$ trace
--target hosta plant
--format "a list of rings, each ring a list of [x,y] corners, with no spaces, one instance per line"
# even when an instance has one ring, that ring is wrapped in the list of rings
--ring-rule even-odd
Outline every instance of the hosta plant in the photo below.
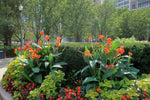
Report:
[[[100,41],[98,44],[97,42],[93,45],[92,41],[92,37],[89,37],[90,42],[91,40],[92,50],[91,52],[85,45],[85,50],[83,54],[83,57],[85,61],[87,64],[83,69],[75,73],[75,76],[80,73],[84,79],[82,83],[82,85],[86,86],[87,91],[88,90],[96,86],[97,83],[105,80],[106,79],[110,79],[119,80],[124,78],[125,77],[132,79],[136,79],[137,78],[137,74],[139,71],[138,69],[134,68],[130,62],[131,57],[132,53],[130,52],[129,51],[129,55],[123,55],[124,51],[125,53],[124,46],[120,46],[119,49],[117,45],[114,41],[113,43],[111,38],[105,38],[105,36],[101,35],[99,35],[99,39]]]

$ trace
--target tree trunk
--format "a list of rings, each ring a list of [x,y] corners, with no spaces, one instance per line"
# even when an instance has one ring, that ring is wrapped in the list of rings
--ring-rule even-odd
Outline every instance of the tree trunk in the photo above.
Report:
[[[76,33],[76,42],[81,42],[81,35],[78,33]]]

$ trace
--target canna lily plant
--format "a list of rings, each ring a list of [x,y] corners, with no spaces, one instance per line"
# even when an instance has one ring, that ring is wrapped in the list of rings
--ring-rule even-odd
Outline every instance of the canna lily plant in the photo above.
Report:
[[[105,79],[118,80],[122,79],[126,77],[132,79],[134,78],[135,79],[137,78],[137,74],[139,71],[138,69],[134,68],[130,62],[132,53],[130,52],[129,51],[129,55],[123,55],[124,51],[125,53],[124,46],[120,46],[119,49],[116,43],[113,43],[111,38],[105,38],[105,36],[101,35],[100,34],[98,39],[102,42],[97,43],[97,42],[93,45],[92,41],[92,37],[90,35],[89,39],[91,43],[92,51],[90,51],[85,45],[85,50],[83,54],[82,52],[84,60],[87,64],[83,69],[76,72],[74,76],[78,75],[79,73],[81,74],[83,78],[82,85],[86,86],[86,90],[88,90],[95,87],[96,89],[96,85],[100,82],[103,82]]]
[[[25,44],[27,45],[23,47],[23,52],[20,52],[20,47],[19,47],[13,51],[18,55],[22,55],[22,54],[26,56],[26,59],[24,59],[17,57],[18,58],[23,62],[18,64],[14,67],[17,67],[17,69],[24,78],[30,82],[32,82],[36,83],[41,84],[43,79],[44,79],[46,75],[53,74],[55,73],[53,72],[60,68],[62,68],[62,65],[66,65],[66,63],[64,62],[60,62],[59,60],[59,56],[62,54],[58,52],[58,47],[60,46],[60,42],[61,38],[62,37],[58,36],[56,42],[50,44],[50,40],[48,34],[47,36],[46,34],[44,38],[44,33],[42,30],[40,33],[41,34],[41,38],[38,40],[38,44],[33,44],[34,47],[29,46],[31,45]]]

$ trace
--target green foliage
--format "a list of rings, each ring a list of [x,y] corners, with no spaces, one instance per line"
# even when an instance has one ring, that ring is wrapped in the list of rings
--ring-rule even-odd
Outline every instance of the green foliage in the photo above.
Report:
[[[17,69],[16,71],[15,65],[21,63],[22,61],[17,58],[16,58],[11,62],[10,63],[7,67],[7,69],[6,73],[5,73],[3,78],[1,82],[2,82],[3,85],[6,86],[9,78],[13,79],[11,80],[17,80],[15,81],[19,80],[18,81],[23,77],[19,75],[19,71]],[[25,57],[23,54],[22,56],[18,56],[21,58],[25,58]]]
[[[102,38],[100,43],[96,45],[92,46],[94,45],[91,43],[92,51],[90,52],[87,47],[86,45],[83,57],[85,62],[87,63],[87,67],[86,65],[82,70],[77,71],[77,72],[75,75],[75,76],[80,73],[84,79],[82,83],[82,84],[86,86],[86,90],[87,90],[93,87],[97,84],[97,82],[103,81],[105,79],[114,79],[119,77],[121,79],[125,77],[132,78],[136,79],[137,78],[137,74],[139,71],[139,70],[131,66],[130,62],[131,56],[126,55],[122,55],[124,52],[124,47],[117,48],[117,45],[114,41],[112,44],[111,38]],[[106,52],[106,48],[107,50],[109,52]],[[101,48],[99,47],[100,45],[101,47]],[[115,57],[116,55],[117,57],[117,58]],[[104,37],[103,35],[102,37]],[[108,42],[105,42],[106,41]]]
[[[44,78],[44,76],[48,75],[52,73],[56,70],[63,67],[62,66],[62,65],[66,65],[66,63],[64,62],[59,61],[59,56],[63,53],[59,53],[58,50],[55,49],[59,47],[58,46],[56,43],[56,45],[52,43],[51,43],[51,47],[46,45],[49,44],[50,46],[50,43],[47,41],[43,42],[43,38],[42,36],[41,40],[38,40],[42,43],[37,42],[41,45],[35,44],[34,43],[35,47],[34,49],[28,45],[24,46],[24,52],[22,52],[18,51],[17,54],[23,54],[28,58],[24,59],[18,58],[19,59],[23,62],[18,64],[17,63],[16,67],[19,71],[20,75],[24,76],[25,79],[31,82],[33,82],[41,84]]]
[[[85,96],[86,97],[91,100],[98,100],[95,98],[99,95],[98,94],[97,92],[92,92],[94,91],[91,90],[87,91],[87,92]]]
[[[120,43],[130,43],[137,42],[134,36],[133,36],[129,38],[121,38],[121,40],[118,36],[114,41],[113,39],[113,42]]]
[[[65,79],[63,78],[65,75],[62,71],[58,70],[59,71],[56,71],[52,74],[45,76],[45,79],[41,85],[40,88],[36,89],[35,88],[32,92],[31,90],[29,97],[28,95],[28,99],[31,98],[35,100],[39,97],[37,96],[40,96],[40,93],[42,93],[47,96],[45,97],[48,98],[51,96],[57,95],[58,94],[56,90],[60,89],[61,85],[61,82]]]

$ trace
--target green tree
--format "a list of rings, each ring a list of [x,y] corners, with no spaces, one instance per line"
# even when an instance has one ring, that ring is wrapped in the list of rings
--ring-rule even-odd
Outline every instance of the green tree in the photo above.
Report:
[[[4,44],[7,46],[11,46],[11,41],[12,37],[16,30],[15,30],[17,26],[18,28],[19,24],[18,21],[19,21],[18,17],[19,19],[19,13],[18,8],[19,2],[17,1],[11,0],[7,1],[9,0],[1,0],[0,3],[0,16],[1,14],[0,23],[1,21],[0,26],[0,34],[2,37],[3,40],[4,38]]]

